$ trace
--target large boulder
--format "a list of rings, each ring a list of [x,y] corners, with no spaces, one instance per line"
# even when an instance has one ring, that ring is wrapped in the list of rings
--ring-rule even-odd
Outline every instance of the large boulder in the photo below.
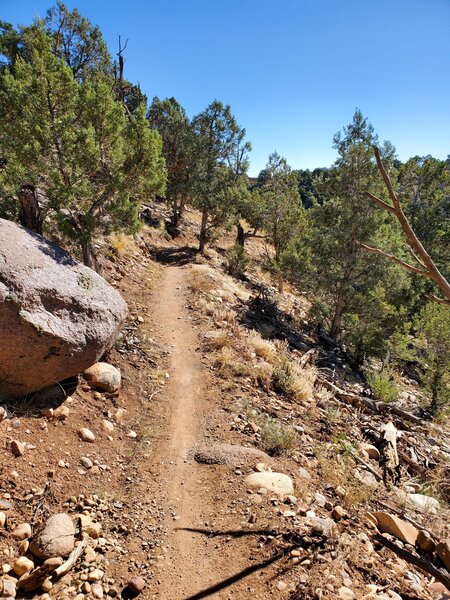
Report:
[[[0,397],[18,398],[80,373],[93,364],[112,346],[127,315],[127,306],[122,297],[97,273],[75,261],[71,256],[55,244],[49,242],[42,237],[12,222],[0,219]]]

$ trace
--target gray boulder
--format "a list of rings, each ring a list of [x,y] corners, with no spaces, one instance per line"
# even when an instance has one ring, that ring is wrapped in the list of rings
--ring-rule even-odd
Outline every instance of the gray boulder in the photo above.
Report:
[[[128,312],[126,303],[116,290],[105,281],[99,274],[79,263],[57,245],[49,242],[42,237],[12,222],[0,219],[0,397],[18,398],[39,390],[79,373],[95,363],[113,344]]]

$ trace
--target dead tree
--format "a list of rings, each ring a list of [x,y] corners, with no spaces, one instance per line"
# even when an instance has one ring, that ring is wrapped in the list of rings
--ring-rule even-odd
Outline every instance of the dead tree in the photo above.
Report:
[[[377,205],[394,215],[401,227],[406,239],[405,244],[406,249],[417,265],[411,264],[381,249],[369,246],[361,242],[357,242],[361,247],[372,253],[379,254],[392,261],[400,265],[408,271],[415,273],[432,281],[437,285],[444,297],[442,298],[432,294],[429,296],[432,301],[450,306],[450,284],[442,274],[416,235],[409,222],[402,208],[398,197],[393,188],[392,183],[380,157],[379,150],[376,146],[373,146],[376,160],[389,194],[392,204],[388,203],[367,191],[366,196]]]

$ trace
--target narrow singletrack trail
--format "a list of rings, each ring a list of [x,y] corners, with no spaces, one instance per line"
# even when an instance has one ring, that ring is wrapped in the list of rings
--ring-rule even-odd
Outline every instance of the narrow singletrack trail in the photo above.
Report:
[[[202,525],[200,517],[205,507],[205,500],[196,462],[187,460],[187,455],[198,439],[202,414],[207,410],[206,375],[196,351],[199,342],[187,308],[189,267],[166,266],[153,297],[153,319],[158,328],[158,340],[169,349],[170,355],[168,372],[169,378],[159,401],[167,404],[167,429],[161,437],[151,461],[154,465],[158,464],[163,479],[161,488],[167,510],[165,527],[167,534],[164,559],[159,562],[159,584],[154,597],[175,600],[186,599],[217,581],[217,571],[210,562],[205,536],[183,530],[184,527],[198,527]]]

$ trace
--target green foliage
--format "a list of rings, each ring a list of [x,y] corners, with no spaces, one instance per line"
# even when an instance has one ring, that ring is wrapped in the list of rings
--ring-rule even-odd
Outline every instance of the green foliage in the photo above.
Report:
[[[236,243],[227,251],[226,256],[228,263],[228,271],[231,276],[238,278],[242,278],[245,274],[245,272],[251,262],[242,245]]]
[[[203,253],[209,230],[223,223],[229,218],[235,214],[242,201],[242,196],[247,194],[247,190],[245,174],[248,167],[248,153],[251,149],[250,143],[245,141],[245,129],[240,128],[232,114],[230,106],[215,100],[205,110],[193,119],[192,126],[195,137],[194,146],[194,161],[192,169],[192,185],[193,203],[202,213],[202,223],[200,233],[200,251]]]
[[[193,133],[186,113],[182,106],[173,98],[161,100],[155,96],[149,110],[147,116],[150,126],[159,132],[163,142],[163,154],[165,158],[168,176],[166,195],[173,212],[173,226],[177,227],[182,214],[186,197],[191,193],[191,181],[193,153]]]
[[[372,371],[368,373],[367,378],[368,383],[371,389],[373,398],[377,401],[382,401],[388,403],[396,401],[398,398],[398,390],[396,385],[392,379],[392,373],[390,369],[384,366],[380,371]]]
[[[315,182],[322,204],[315,204],[307,211],[311,224],[302,250],[298,250],[290,260],[291,265],[295,265],[295,254],[300,257],[295,281],[313,292],[315,297],[314,308],[317,319],[327,324],[331,336],[344,342],[354,354],[356,366],[361,364],[365,357],[375,355],[382,356],[386,351],[387,339],[403,324],[403,298],[410,285],[410,277],[394,264],[388,264],[360,248],[357,243],[359,241],[403,255],[401,234],[388,215],[374,207],[364,196],[368,189],[380,197],[385,197],[385,189],[373,156],[372,144],[378,141],[372,127],[360,112],[356,111],[352,122],[334,137],[334,146],[338,152],[338,158],[325,177]],[[381,153],[393,176],[394,151],[390,143],[384,143]]]
[[[1,174],[1,182],[10,195],[15,195],[23,182],[40,188],[45,194],[60,231],[82,248],[86,264],[93,265],[93,239],[97,234],[120,230],[134,232],[138,226],[138,213],[140,204],[145,197],[164,189],[165,171],[159,135],[148,128],[144,106],[137,110],[133,116],[128,115],[112,91],[110,79],[101,72],[94,73],[80,82],[65,61],[54,54],[52,40],[41,27],[33,31],[32,39],[27,38],[30,55],[29,60],[18,58],[13,72],[7,69],[0,77],[0,143],[7,165]]]
[[[260,436],[262,449],[270,455],[275,456],[283,455],[287,453],[298,445],[300,438],[298,434],[293,427],[282,423],[272,418],[267,417],[261,424]]]
[[[416,322],[419,338],[426,353],[427,368],[424,380],[426,389],[431,397],[430,410],[435,416],[438,412],[448,410],[450,402],[450,307],[434,303],[428,303],[421,311]]]

